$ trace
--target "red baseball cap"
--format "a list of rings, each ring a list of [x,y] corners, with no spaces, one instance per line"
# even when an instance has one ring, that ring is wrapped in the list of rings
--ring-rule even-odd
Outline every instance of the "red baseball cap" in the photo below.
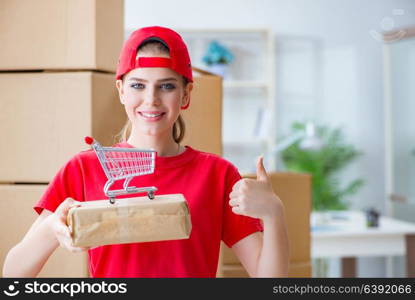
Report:
[[[168,28],[156,26],[141,28],[133,32],[123,46],[120,55],[117,68],[116,79],[120,79],[123,75],[136,68],[157,67],[164,67],[169,68],[180,74],[186,78],[191,82],[193,82],[191,63],[187,47],[180,35],[176,32]],[[141,44],[150,40],[155,40],[164,44],[169,48],[170,58],[162,57],[140,57],[136,60],[137,50]]]

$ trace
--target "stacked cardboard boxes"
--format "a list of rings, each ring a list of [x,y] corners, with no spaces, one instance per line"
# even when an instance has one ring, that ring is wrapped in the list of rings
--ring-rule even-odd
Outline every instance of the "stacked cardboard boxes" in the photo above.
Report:
[[[75,154],[86,148],[83,138],[89,134],[106,146],[115,143],[114,137],[121,129],[126,120],[126,114],[118,99],[115,83],[115,68],[123,40],[123,0],[55,0],[21,1],[5,0],[1,2],[0,17],[0,44],[2,48],[0,59],[0,132],[4,145],[0,149],[1,160],[0,179],[1,236],[0,257],[2,264],[8,251],[21,240],[37,217],[32,208],[60,167]],[[222,78],[197,69],[193,76],[195,80],[191,106],[183,115],[188,129],[184,143],[205,151],[221,154]],[[58,247],[38,276],[47,277],[88,277],[86,253],[74,254]]]
[[[124,110],[118,99],[115,83],[115,70],[119,52],[123,41],[123,0],[50,0],[26,1],[2,0],[0,12],[0,133],[3,143],[0,149],[1,164],[0,173],[1,242],[0,247],[0,260],[3,264],[7,252],[22,239],[37,216],[32,208],[41,196],[49,182],[65,162],[78,152],[87,148],[82,139],[87,135],[93,136],[107,146],[113,142],[113,137],[121,129],[126,118]],[[59,247],[48,261],[39,276],[62,277],[88,277],[86,253],[73,254]]]

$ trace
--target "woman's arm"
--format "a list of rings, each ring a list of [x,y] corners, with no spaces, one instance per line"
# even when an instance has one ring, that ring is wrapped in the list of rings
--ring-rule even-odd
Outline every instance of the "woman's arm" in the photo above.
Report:
[[[284,214],[282,214],[273,218],[265,219],[263,221],[264,230],[262,248],[258,261],[256,271],[256,277],[288,277],[289,263],[289,243]]]
[[[33,224],[23,239],[9,251],[6,257],[3,268],[3,277],[36,277],[49,257],[59,245],[59,244],[53,233],[50,229],[50,221],[48,218],[52,213],[44,209],[42,212]]]
[[[86,250],[86,248],[78,248],[71,245],[70,233],[66,223],[66,217],[69,210],[72,206],[77,205],[78,202],[68,198],[58,207],[54,213],[44,209],[21,241],[9,251],[6,257],[3,268],[3,277],[36,277],[50,256],[59,245],[73,252],[77,252]]]
[[[239,241],[232,246],[233,251],[240,261],[251,277],[288,277],[289,261],[289,246],[287,233],[285,229],[285,224],[281,224],[277,220],[275,223],[271,221],[269,222],[264,222],[264,233],[258,232],[252,234]]]
[[[238,257],[251,277],[288,277],[289,255],[289,244],[283,204],[276,194],[273,192],[272,187],[262,163],[262,158],[258,161],[257,170],[257,180],[249,179],[242,179],[235,184],[233,190],[230,195],[230,204],[234,213],[261,219],[263,224],[264,229],[263,233],[257,232],[246,237],[233,245],[232,249]]]

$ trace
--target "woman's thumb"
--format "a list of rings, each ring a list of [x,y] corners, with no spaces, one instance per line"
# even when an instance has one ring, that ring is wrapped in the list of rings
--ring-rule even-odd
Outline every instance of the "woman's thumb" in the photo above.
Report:
[[[263,164],[263,156],[260,156],[257,161],[257,166],[256,170],[257,180],[260,181],[268,181],[268,177],[267,173]]]

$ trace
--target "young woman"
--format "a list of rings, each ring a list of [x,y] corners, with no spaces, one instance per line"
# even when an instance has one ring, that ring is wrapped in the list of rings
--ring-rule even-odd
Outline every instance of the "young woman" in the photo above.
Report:
[[[288,241],[283,206],[277,195],[273,191],[261,158],[257,162],[257,179],[242,179],[236,168],[230,163],[215,155],[199,151],[180,144],[185,133],[184,123],[180,115],[181,110],[189,106],[193,82],[191,65],[187,48],[181,37],[171,29],[160,27],[146,27],[135,31],[124,44],[117,69],[116,82],[120,100],[127,113],[128,121],[122,132],[122,141],[113,147],[154,148],[157,152],[155,173],[134,178],[130,185],[141,186],[157,186],[157,194],[183,193],[188,202],[192,224],[190,239],[100,246],[92,249],[78,248],[71,245],[70,233],[66,221],[68,209],[83,202],[104,199],[103,187],[107,179],[93,150],[79,152],[60,170],[34,208],[39,216],[22,240],[10,250],[4,263],[3,277],[33,277],[37,275],[49,257],[59,245],[73,252],[88,251],[90,272],[92,277],[212,277],[216,275],[221,240],[234,251],[251,277],[286,277],[288,273]],[[122,187],[120,182],[113,185],[114,189]]]

